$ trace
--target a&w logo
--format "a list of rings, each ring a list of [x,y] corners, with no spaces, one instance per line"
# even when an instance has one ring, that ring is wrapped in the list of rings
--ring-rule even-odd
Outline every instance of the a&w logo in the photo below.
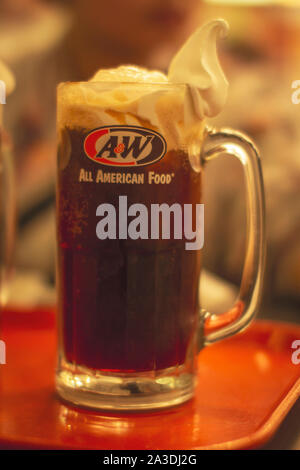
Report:
[[[163,157],[166,152],[166,144],[165,140],[159,133],[142,127],[132,126],[110,126],[96,129],[87,135],[84,142],[84,150],[87,156],[94,161],[103,165],[130,167],[147,165],[158,161]]]

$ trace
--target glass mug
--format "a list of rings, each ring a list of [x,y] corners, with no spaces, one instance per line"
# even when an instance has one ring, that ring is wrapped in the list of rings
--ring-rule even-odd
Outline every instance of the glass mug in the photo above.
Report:
[[[85,95],[78,101],[69,98],[80,83],[61,83],[58,88],[58,137],[59,141],[57,183],[57,279],[59,314],[59,341],[56,383],[58,394],[64,399],[77,405],[110,410],[137,410],[161,408],[182,403],[193,397],[197,374],[197,355],[204,346],[237,333],[248,325],[256,313],[260,298],[265,251],[263,183],[259,157],[254,145],[239,132],[228,130],[215,131],[199,123],[199,132],[189,139],[188,145],[175,148],[168,143],[171,138],[145,120],[133,123],[129,113],[97,106],[93,108]],[[202,179],[204,164],[221,154],[233,155],[242,163],[246,180],[248,238],[242,279],[238,299],[231,310],[215,316],[199,307],[198,293],[201,264],[202,237],[194,229],[203,229]],[[187,91],[186,85],[151,84],[151,92],[158,92],[167,98]],[[98,93],[111,93],[120,83],[88,83],[83,85]],[[147,83],[122,83],[122,90],[139,93],[147,90]]]

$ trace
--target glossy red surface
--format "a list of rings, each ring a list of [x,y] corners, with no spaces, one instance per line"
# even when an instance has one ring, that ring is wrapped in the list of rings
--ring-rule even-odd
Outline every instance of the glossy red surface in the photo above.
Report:
[[[7,365],[0,365],[1,380],[0,401],[0,448],[73,449],[176,449],[215,448],[228,449],[257,447],[271,437],[299,395],[300,389],[300,365],[294,365],[291,360],[291,344],[296,339],[300,339],[300,326],[268,322],[256,322],[244,333],[204,349],[199,356],[199,380],[195,398],[186,404],[160,412],[128,414],[114,414],[74,408],[63,403],[55,396],[54,384],[56,337],[53,312],[28,312],[28,313],[7,312],[2,319],[1,339],[5,339],[7,350]]]

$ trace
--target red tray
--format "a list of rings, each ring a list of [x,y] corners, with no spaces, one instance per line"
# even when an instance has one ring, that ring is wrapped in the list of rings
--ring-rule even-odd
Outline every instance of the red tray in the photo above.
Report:
[[[300,326],[289,324],[257,321],[244,333],[204,349],[199,356],[199,382],[195,398],[186,404],[160,412],[129,414],[104,413],[75,408],[62,403],[56,396],[54,388],[55,354],[56,344],[55,319],[53,311],[27,313],[7,312],[3,317],[1,337],[6,342],[7,365],[0,365],[1,378],[0,401],[0,448],[6,449],[137,449],[234,449],[258,447],[267,441],[274,433],[300,394],[300,365],[294,365],[291,360],[293,340],[300,339]]]

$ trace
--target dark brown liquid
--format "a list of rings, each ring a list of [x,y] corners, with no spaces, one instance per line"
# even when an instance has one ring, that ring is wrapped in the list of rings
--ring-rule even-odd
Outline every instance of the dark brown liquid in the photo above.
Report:
[[[128,207],[135,202],[145,204],[150,214],[150,205],[154,203],[180,204],[199,203],[201,198],[201,176],[191,169],[187,155],[181,151],[170,151],[158,163],[138,168],[105,167],[87,158],[82,148],[85,133],[65,130],[63,141],[60,146],[57,201],[58,239],[58,281],[60,312],[62,320],[62,333],[63,351],[67,361],[89,368],[116,372],[157,370],[183,364],[189,351],[193,352],[198,306],[198,283],[200,268],[200,252],[185,250],[185,240],[99,240],[96,235],[96,226],[100,219],[96,215],[96,209],[100,203],[111,203],[117,210],[119,195],[127,195]],[[105,172],[128,172],[145,174],[145,184],[120,184],[88,182],[78,182],[81,167],[90,172],[95,179],[98,170]],[[176,174],[170,184],[148,184],[148,171]]]

